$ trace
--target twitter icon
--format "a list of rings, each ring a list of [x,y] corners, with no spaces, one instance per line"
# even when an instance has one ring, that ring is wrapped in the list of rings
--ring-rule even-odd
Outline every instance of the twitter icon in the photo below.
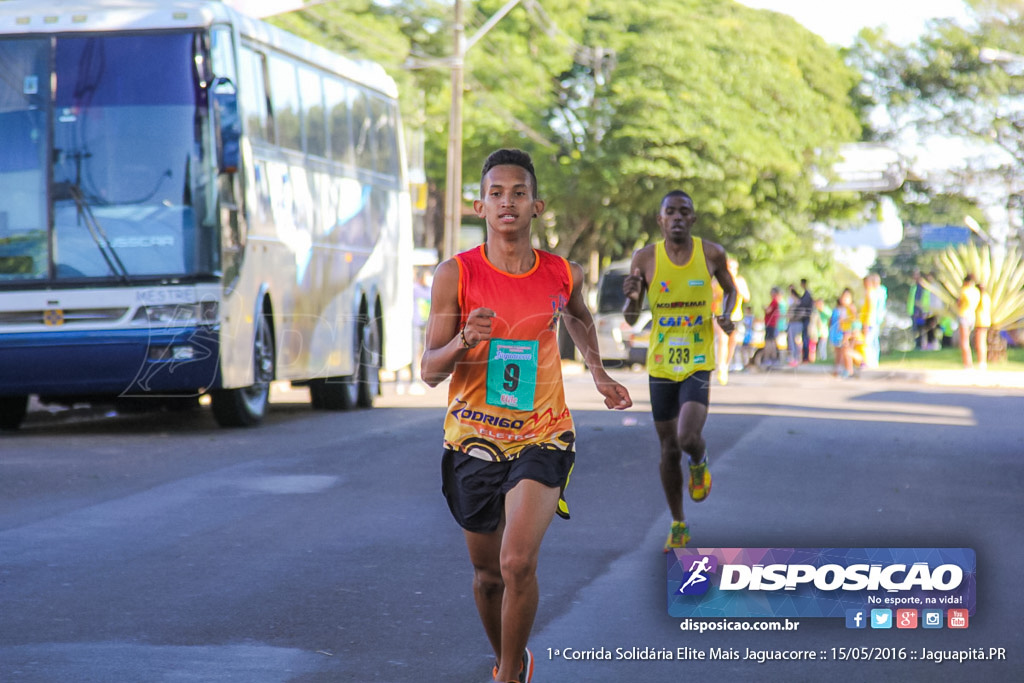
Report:
[[[871,609],[871,627],[875,629],[892,629],[892,611],[889,609]]]

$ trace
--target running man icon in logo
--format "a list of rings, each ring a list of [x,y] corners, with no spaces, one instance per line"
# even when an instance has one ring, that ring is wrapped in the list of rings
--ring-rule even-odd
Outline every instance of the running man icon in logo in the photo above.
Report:
[[[693,559],[685,578],[677,593],[684,595],[704,595],[708,590],[711,584],[707,575],[713,573],[717,570],[718,559],[712,555],[703,555]]]

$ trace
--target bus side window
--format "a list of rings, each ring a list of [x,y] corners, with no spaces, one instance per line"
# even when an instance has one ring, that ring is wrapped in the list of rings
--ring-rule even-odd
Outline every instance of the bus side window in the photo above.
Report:
[[[246,127],[246,133],[254,139],[270,142],[274,140],[266,92],[265,73],[265,56],[244,46],[240,51],[240,63],[241,79],[239,88]]]
[[[372,142],[373,130],[373,121],[367,96],[362,90],[353,90],[354,97],[352,98],[351,113],[352,119],[355,123],[354,130],[355,159],[357,166],[362,169],[371,170],[375,169],[374,158],[374,151]]]
[[[350,106],[350,94],[353,90],[338,78],[327,78],[324,82],[326,105],[329,115],[328,120],[331,158],[336,161],[348,164],[353,163],[353,151],[352,130]]]
[[[307,154],[322,157],[327,157],[327,126],[323,100],[324,96],[321,76],[310,69],[299,66],[300,97],[302,105],[305,142],[304,148]]]
[[[371,101],[371,108],[373,120],[372,140],[375,151],[375,169],[378,173],[395,178],[398,174],[397,141],[397,133],[393,108],[385,100],[374,97]]]
[[[269,60],[269,81],[271,105],[274,116],[278,145],[298,151],[302,151],[302,135],[296,69],[294,64],[279,56],[272,54]]]

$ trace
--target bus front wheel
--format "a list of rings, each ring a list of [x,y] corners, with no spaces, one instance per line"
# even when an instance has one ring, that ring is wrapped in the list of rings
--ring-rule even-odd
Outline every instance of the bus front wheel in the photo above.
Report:
[[[215,420],[221,427],[245,427],[258,425],[264,418],[268,410],[270,384],[274,377],[274,339],[269,317],[262,314],[258,319],[254,342],[253,356],[254,366],[254,382],[251,386],[232,389],[224,389],[211,392],[211,406]]]
[[[0,430],[17,430],[26,416],[27,412],[28,396],[7,396],[5,397],[0,397]]]

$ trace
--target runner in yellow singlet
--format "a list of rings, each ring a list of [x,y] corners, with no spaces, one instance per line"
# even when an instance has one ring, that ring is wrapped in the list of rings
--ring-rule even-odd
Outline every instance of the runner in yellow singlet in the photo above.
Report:
[[[695,502],[704,501],[711,489],[706,445],[702,432],[708,413],[711,370],[715,367],[713,348],[712,277],[722,288],[724,314],[714,319],[726,335],[735,327],[729,314],[736,305],[736,285],[727,267],[727,252],[720,245],[692,236],[691,229],[697,219],[692,200],[684,191],[674,190],[663,198],[658,215],[663,241],[639,249],[633,255],[630,274],[623,284],[626,301],[623,312],[628,324],[635,323],[646,290],[653,318],[647,361],[652,409],[661,452],[660,476],[673,523],[664,550],[685,546],[690,537],[683,510],[683,475],[681,463],[683,451],[689,456],[689,495]]]

